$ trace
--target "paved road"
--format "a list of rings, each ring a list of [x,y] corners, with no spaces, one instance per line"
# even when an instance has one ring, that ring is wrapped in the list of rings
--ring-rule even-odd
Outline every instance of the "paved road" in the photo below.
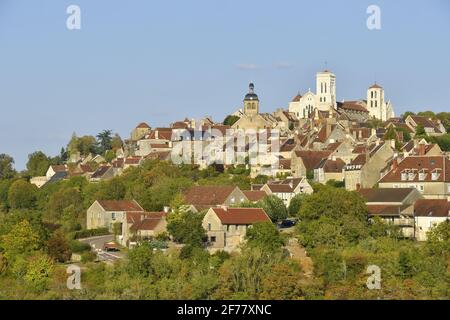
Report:
[[[122,259],[124,256],[122,252],[106,252],[102,250],[104,244],[110,242],[114,240],[114,236],[112,235],[108,235],[104,236],[100,236],[81,239],[79,239],[80,242],[87,243],[92,247],[92,250],[96,252],[98,257],[101,261],[112,262],[113,262],[119,259]]]

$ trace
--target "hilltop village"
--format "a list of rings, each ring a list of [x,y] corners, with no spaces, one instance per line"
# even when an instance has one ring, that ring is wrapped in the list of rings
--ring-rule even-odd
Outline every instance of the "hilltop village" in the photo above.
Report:
[[[220,123],[211,118],[178,120],[165,127],[153,127],[146,122],[139,123],[125,140],[108,129],[95,136],[73,136],[59,156],[52,158],[39,151],[29,155],[26,172],[14,172],[12,157],[0,154],[0,297],[46,295],[67,298],[207,299],[266,299],[427,298],[448,298],[450,166],[449,145],[450,118],[448,113],[407,112],[396,118],[393,103],[385,98],[384,88],[378,83],[370,84],[360,100],[336,101],[336,75],[326,70],[316,74],[316,90],[295,94],[285,107],[270,113],[260,112],[260,101],[255,84],[250,83],[238,110],[231,110]],[[69,262],[81,264],[86,271],[83,290],[74,292],[61,288],[57,271]],[[369,291],[364,285],[367,265],[378,265],[383,273],[383,288]],[[256,146],[270,156],[271,162],[253,161],[251,150]],[[232,143],[240,141],[239,132],[256,132],[255,141],[238,146]],[[188,152],[182,163],[173,163],[179,153]],[[198,149],[207,151],[196,157],[189,152]],[[213,135],[221,135],[226,138],[218,144]],[[231,151],[231,161],[224,161]]]

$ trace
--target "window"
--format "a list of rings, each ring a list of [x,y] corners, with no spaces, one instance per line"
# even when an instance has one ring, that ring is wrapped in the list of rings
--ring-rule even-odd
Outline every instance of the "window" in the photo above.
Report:
[[[401,179],[402,181],[406,181],[408,176],[409,175],[405,172],[402,172],[401,175]]]
[[[374,93],[375,92],[371,91],[371,98],[374,98]]]
[[[326,102],[326,97],[324,97],[324,102]]]
[[[433,172],[432,175],[432,180],[434,181],[438,180],[439,176],[439,173],[437,172]]]
[[[211,223],[208,223],[208,231],[211,231]]]
[[[115,220],[116,218],[116,213],[112,213],[111,216],[112,220]]]
[[[419,185],[418,188],[419,186],[418,190],[422,193],[424,192],[424,185]]]
[[[216,242],[216,236],[211,236],[210,241],[211,242]]]

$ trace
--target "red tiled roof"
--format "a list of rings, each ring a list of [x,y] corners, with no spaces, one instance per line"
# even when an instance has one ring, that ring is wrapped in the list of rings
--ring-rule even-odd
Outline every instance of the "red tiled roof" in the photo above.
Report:
[[[299,102],[302,97],[300,94],[297,94],[292,100],[292,102]]]
[[[208,185],[206,186],[195,186],[186,191],[184,195],[185,202],[188,204],[197,205],[206,205],[204,206],[212,205],[210,206],[218,205],[222,205],[233,191],[236,189],[236,186],[216,186]]]
[[[377,215],[384,216],[395,216],[400,214],[403,209],[405,209],[405,206],[401,205],[367,205],[368,211],[369,211],[369,215],[373,215],[373,216]]]
[[[243,192],[249,201],[258,201],[266,197],[267,196],[266,192],[259,190],[250,190],[248,191],[243,191]]]
[[[64,165],[52,165],[51,168],[52,168],[54,172],[66,172],[67,170],[66,166]]]
[[[448,217],[450,208],[449,203],[447,199],[420,199],[415,202],[414,206],[415,216],[430,217]]]
[[[406,183],[411,182],[450,182],[450,160],[442,156],[409,156],[404,159],[398,164],[397,168],[390,171],[382,178],[381,177],[380,182],[400,182],[402,181]],[[410,180],[402,180],[401,177],[402,172],[406,172],[406,170],[412,170],[415,174],[414,179]],[[436,171],[436,168],[440,173],[437,180],[432,180],[432,175],[431,173]],[[423,180],[419,180],[419,171],[423,170],[427,174]]]
[[[357,192],[365,199],[366,203],[403,203],[408,196],[413,192],[417,192],[416,188],[381,188],[377,189],[373,188],[369,188],[367,189],[361,189]]]
[[[339,108],[341,109],[355,111],[364,112],[368,113],[368,111],[360,102],[356,101],[348,101],[340,103],[339,104]]]
[[[225,209],[221,208],[212,208],[212,209],[221,221],[223,225],[224,224],[239,225],[249,225],[254,223],[261,222],[270,221],[270,219],[264,210],[260,208],[229,208]]]
[[[147,123],[143,122],[139,124],[136,128],[145,129],[150,129],[150,127]]]
[[[350,165],[364,165],[366,162],[366,154],[359,154],[357,157],[350,162]]]
[[[134,165],[135,165],[139,164],[142,159],[141,157],[129,157],[125,159],[125,164]]]
[[[143,213],[140,213],[139,221],[134,219],[134,224],[129,228],[134,231],[143,230],[153,230],[167,214],[164,212],[147,212]]]
[[[331,153],[331,151],[319,151],[305,150],[301,150],[299,151],[295,151],[296,156],[301,158],[306,169],[309,170],[313,170],[319,163],[323,158],[327,158]]]
[[[144,209],[134,200],[97,200],[100,205],[107,211],[118,211],[122,212],[135,211],[144,211]]]
[[[376,83],[374,83],[370,88],[371,89],[376,88],[379,89],[383,88]]]
[[[325,162],[320,166],[321,165],[317,165],[324,169],[322,170],[325,172],[333,173],[337,173],[342,172],[343,169],[345,165],[345,163],[342,159],[338,158],[336,160],[326,159],[322,160]]]

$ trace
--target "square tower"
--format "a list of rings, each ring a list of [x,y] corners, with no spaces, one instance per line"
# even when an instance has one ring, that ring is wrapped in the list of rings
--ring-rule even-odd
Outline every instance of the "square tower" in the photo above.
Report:
[[[316,74],[316,105],[319,110],[324,111],[328,111],[332,108],[336,108],[336,77],[331,71],[325,70]]]

